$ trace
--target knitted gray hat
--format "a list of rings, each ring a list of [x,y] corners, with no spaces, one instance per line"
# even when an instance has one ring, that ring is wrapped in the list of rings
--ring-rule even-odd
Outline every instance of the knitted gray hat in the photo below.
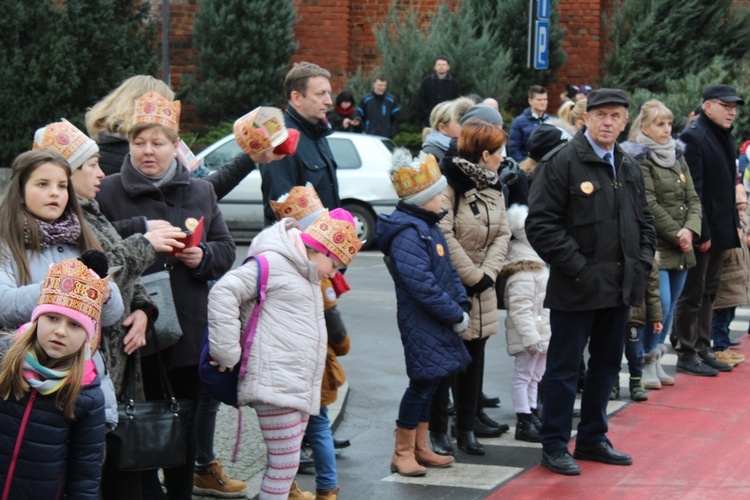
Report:
[[[473,120],[483,120],[495,126],[502,126],[504,122],[501,114],[496,110],[488,105],[481,103],[479,103],[470,108],[462,117],[460,121],[460,125],[463,125],[467,122]]]

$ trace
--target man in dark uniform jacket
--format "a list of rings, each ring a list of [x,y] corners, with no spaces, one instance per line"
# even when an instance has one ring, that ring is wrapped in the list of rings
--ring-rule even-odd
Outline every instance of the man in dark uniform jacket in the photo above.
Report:
[[[691,375],[714,376],[720,371],[730,371],[733,366],[716,360],[711,349],[712,304],[720,285],[725,250],[741,246],[738,234],[739,218],[735,201],[736,170],[735,157],[735,140],[731,131],[739,106],[745,105],[733,86],[726,85],[710,85],[702,91],[703,103],[700,115],[679,137],[685,144],[685,156],[696,191],[702,203],[703,215],[700,239],[695,244],[696,266],[688,270],[685,285],[676,305],[674,323],[674,331],[677,337],[676,350],[678,356],[677,371]]]
[[[434,67],[435,72],[423,79],[420,86],[417,105],[418,116],[420,120],[425,126],[429,126],[429,116],[433,108],[440,103],[458,98],[461,94],[460,83],[449,74],[450,66],[448,59],[444,56],[437,56]]]
[[[577,386],[579,365],[588,341],[590,357],[584,390],[574,458],[618,465],[631,465],[631,457],[614,449],[606,436],[608,428],[606,409],[612,385],[620,372],[629,306],[640,304],[644,299],[647,272],[653,265],[655,238],[652,216],[648,208],[642,172],[636,161],[623,152],[615,140],[628,123],[628,100],[624,91],[616,89],[598,89],[589,95],[584,119],[587,129],[579,131],[572,141],[553,150],[543,158],[530,189],[526,232],[533,247],[551,267],[545,302],[550,311],[551,333],[543,391],[542,465],[557,473],[568,475],[580,474],[580,469],[568,450]]]
[[[280,160],[261,166],[261,170],[265,225],[269,226],[277,221],[270,204],[271,199],[275,201],[282,195],[289,192],[293,186],[304,186],[308,181],[312,184],[325,208],[332,210],[341,206],[336,172],[337,166],[326,138],[332,131],[326,119],[326,114],[332,103],[331,97],[330,72],[312,63],[302,62],[294,65],[285,78],[284,89],[289,103],[285,113],[285,124],[287,128],[297,129],[300,133],[296,154],[287,156]]]

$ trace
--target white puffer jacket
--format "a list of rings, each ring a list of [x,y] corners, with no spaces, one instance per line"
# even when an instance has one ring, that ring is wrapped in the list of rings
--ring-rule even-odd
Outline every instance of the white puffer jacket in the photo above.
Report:
[[[295,409],[316,416],[320,408],[321,386],[326,357],[327,333],[323,312],[323,301],[316,266],[296,249],[294,241],[299,239],[298,224],[292,219],[284,219],[255,237],[247,255],[263,254],[268,260],[269,270],[265,301],[261,310],[257,329],[248,360],[246,376],[238,385],[238,401],[243,405],[258,402]],[[257,282],[258,264],[253,260],[223,276],[214,286],[209,294],[208,309],[210,356],[222,366],[233,367],[241,360],[240,338],[257,298]]]
[[[529,244],[524,227],[525,220],[528,213],[528,207],[520,205],[513,205],[507,211],[508,224],[515,239],[511,240],[502,274],[508,277],[504,293],[504,301],[507,311],[505,323],[506,329],[507,351],[509,355],[515,355],[525,350],[526,347],[541,343],[546,353],[551,333],[549,318],[549,310],[543,307],[549,273],[547,266]]]

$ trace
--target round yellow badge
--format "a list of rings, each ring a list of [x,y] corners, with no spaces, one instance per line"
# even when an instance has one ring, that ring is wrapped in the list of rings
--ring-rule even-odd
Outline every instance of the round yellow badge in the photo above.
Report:
[[[680,173],[680,180],[684,183],[686,182],[686,178],[684,174],[685,173]]]
[[[445,253],[444,249],[442,245],[438,243],[436,246],[436,249],[439,256],[441,257],[445,255]]]
[[[192,218],[187,218],[185,221],[185,225],[186,229],[190,231],[194,231],[200,222],[196,219],[191,217]]]
[[[582,182],[580,186],[581,191],[586,194],[590,194],[594,191],[594,187],[592,183],[587,181],[586,182]]]

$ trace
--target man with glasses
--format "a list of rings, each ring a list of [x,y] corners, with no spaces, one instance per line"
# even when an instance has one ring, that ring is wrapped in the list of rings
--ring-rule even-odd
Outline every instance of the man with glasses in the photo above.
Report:
[[[675,348],[678,355],[677,372],[700,376],[715,376],[720,371],[727,372],[732,370],[732,366],[717,360],[711,350],[712,305],[720,284],[725,250],[741,246],[738,234],[739,218],[735,201],[736,168],[735,161],[735,139],[731,131],[740,106],[744,106],[744,101],[730,85],[719,84],[706,87],[702,93],[703,103],[700,115],[679,137],[686,145],[685,156],[696,190],[702,202],[702,226],[700,239],[695,242],[697,265],[688,271],[685,286],[676,306],[674,321],[674,331],[677,341]]]

